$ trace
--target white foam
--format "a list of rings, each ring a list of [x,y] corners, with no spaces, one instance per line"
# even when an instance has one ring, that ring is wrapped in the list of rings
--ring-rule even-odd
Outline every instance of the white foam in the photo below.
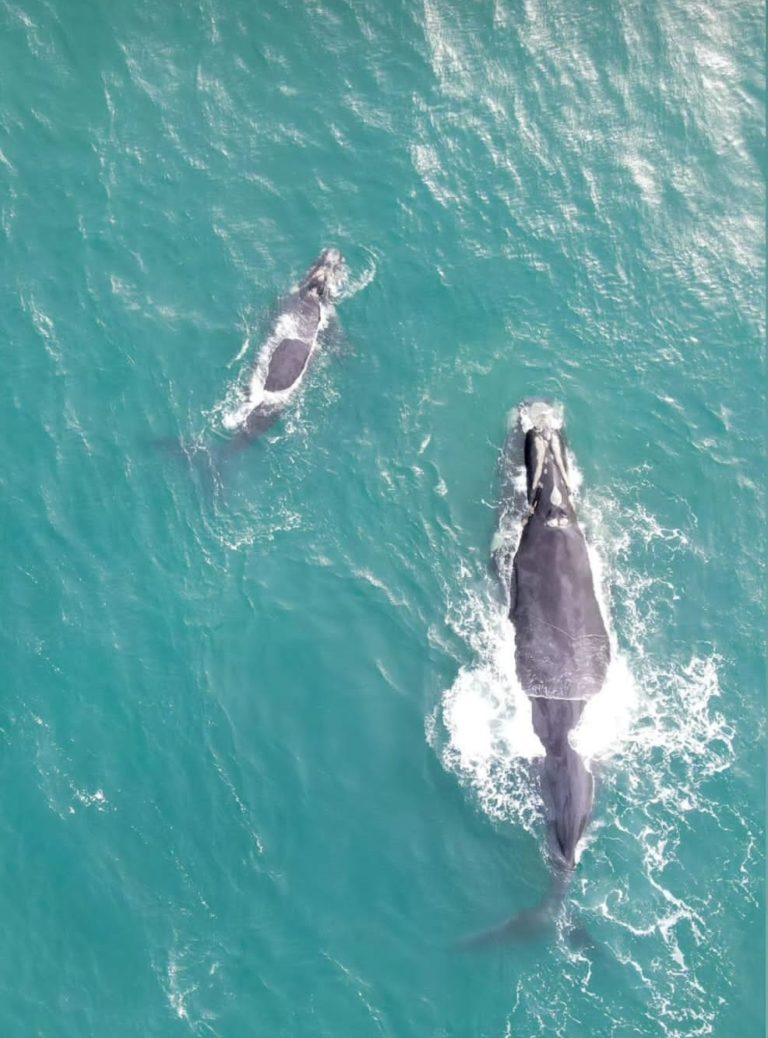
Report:
[[[108,802],[106,797],[102,789],[97,789],[93,794],[78,788],[72,784],[73,794],[80,803],[87,807],[96,806],[98,810],[103,810]]]
[[[182,986],[182,979],[184,968],[179,955],[175,952],[171,952],[168,959],[166,970],[166,993],[168,1001],[178,1019],[189,1022],[189,1011],[187,1002],[188,996],[197,990],[197,985],[193,984],[186,987]]]
[[[526,433],[534,428],[558,430],[562,429],[564,420],[564,409],[562,403],[534,400],[521,403],[518,407],[509,412],[508,419],[508,428],[510,429],[519,421],[522,432]]]
[[[514,630],[499,610],[494,608],[489,587],[488,595],[468,590],[465,599],[449,612],[448,622],[475,650],[478,660],[474,666],[461,668],[451,688],[447,690],[427,725],[427,735],[446,768],[456,773],[468,784],[488,815],[498,820],[513,821],[532,832],[540,811],[540,799],[535,788],[530,761],[544,751],[532,728],[530,704],[514,673]]]
[[[335,287],[334,292],[334,298],[336,303],[347,301],[369,286],[374,280],[377,273],[378,259],[376,253],[367,247],[362,247],[369,258],[368,264],[364,267],[359,275],[353,276],[345,261],[343,276]]]
[[[629,737],[638,702],[638,689],[630,668],[628,659],[622,654],[615,654],[611,660],[603,689],[587,703],[580,723],[571,740],[573,746],[581,756],[590,761],[609,758],[619,753]]]

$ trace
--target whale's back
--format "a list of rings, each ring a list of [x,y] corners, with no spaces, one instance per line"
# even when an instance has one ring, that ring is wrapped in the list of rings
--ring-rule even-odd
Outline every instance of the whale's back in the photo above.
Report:
[[[305,368],[311,351],[311,343],[297,339],[289,338],[281,341],[271,356],[264,386],[268,392],[279,392],[288,389],[298,380]]]
[[[586,699],[599,692],[604,682],[610,656],[609,640],[596,596],[585,542],[581,531],[575,522],[564,528],[553,528],[534,516],[526,525],[515,559],[510,616],[516,631],[516,660],[518,675],[524,689],[529,695],[568,699]]]

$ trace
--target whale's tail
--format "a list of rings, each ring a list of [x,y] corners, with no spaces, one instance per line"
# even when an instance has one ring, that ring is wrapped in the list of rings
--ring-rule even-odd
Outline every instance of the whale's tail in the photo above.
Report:
[[[576,867],[577,849],[585,828],[593,802],[593,777],[577,752],[570,746],[567,736],[581,715],[584,707],[583,701],[547,700],[532,698],[534,729],[546,748],[542,771],[542,789],[548,816],[548,832],[553,870],[549,887],[538,906],[526,909],[499,925],[463,940],[458,946],[465,949],[485,947],[497,944],[531,939],[555,932],[562,915],[561,911]],[[584,929],[567,918],[565,936],[572,945],[584,947],[593,943]]]
[[[224,440],[219,439],[213,442],[196,441],[192,442],[181,439],[163,438],[151,441],[155,448],[187,465],[192,473],[206,484],[210,492],[223,484],[225,471],[230,464],[241,452],[269,430],[283,414],[280,409],[257,408],[235,432]]]
[[[553,876],[548,890],[537,906],[523,910],[504,922],[496,926],[472,935],[459,941],[457,947],[462,950],[476,949],[506,943],[529,940],[554,932],[558,916],[570,884],[572,870],[558,870]]]
[[[150,440],[150,446],[172,461],[174,467],[185,471],[204,502],[211,503],[225,490],[227,469],[237,453],[245,443],[241,445],[236,436],[227,440],[210,443],[203,441],[190,442],[182,439],[166,438]]]

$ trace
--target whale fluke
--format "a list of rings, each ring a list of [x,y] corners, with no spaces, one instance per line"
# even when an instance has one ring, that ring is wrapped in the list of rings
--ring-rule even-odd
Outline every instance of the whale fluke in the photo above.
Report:
[[[523,910],[501,924],[462,939],[456,946],[458,950],[469,950],[489,947],[500,944],[533,939],[554,931],[558,914],[566,894],[570,879],[570,870],[553,876],[549,889],[537,906]]]

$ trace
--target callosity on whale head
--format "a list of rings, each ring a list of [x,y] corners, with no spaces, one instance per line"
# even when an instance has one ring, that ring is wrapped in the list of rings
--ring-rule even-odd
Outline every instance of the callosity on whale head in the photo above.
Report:
[[[527,481],[527,494],[529,507],[549,528],[564,528],[576,521],[576,515],[572,500],[565,443],[563,433],[563,406],[540,400],[535,400],[521,404],[518,412],[521,430],[525,433],[524,453]]]
[[[301,283],[299,290],[302,295],[314,294],[320,299],[332,301],[339,294],[345,273],[345,263],[341,252],[335,248],[325,248],[312,265]]]

